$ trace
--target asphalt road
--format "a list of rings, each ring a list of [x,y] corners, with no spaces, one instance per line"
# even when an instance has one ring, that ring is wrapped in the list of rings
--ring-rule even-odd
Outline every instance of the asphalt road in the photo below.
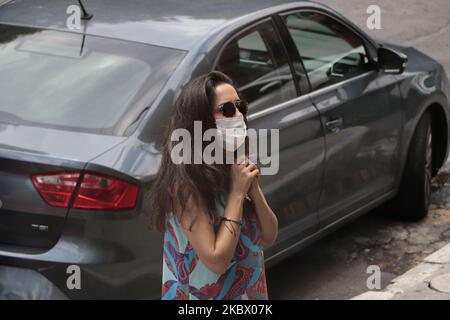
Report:
[[[364,216],[299,253],[282,262],[266,272],[270,299],[347,299],[367,291],[366,281],[369,276],[366,269],[370,265],[378,265],[381,270],[381,287],[384,288],[392,279],[413,267],[429,254],[442,247],[450,241],[450,163],[447,163],[433,183],[432,203],[428,218],[416,223],[405,223],[389,219],[374,211]],[[415,47],[444,64],[450,77],[450,0],[437,0],[425,1],[413,0],[379,1],[353,0],[331,0],[322,2],[342,13],[366,31],[371,36],[392,42]],[[367,7],[373,3],[381,8],[381,30],[368,30],[366,26]]]

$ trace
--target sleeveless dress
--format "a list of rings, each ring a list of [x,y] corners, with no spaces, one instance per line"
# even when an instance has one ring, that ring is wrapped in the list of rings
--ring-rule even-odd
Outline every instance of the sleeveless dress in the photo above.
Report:
[[[162,288],[162,300],[264,300],[268,299],[262,241],[256,219],[256,215],[250,202],[245,199],[243,209],[243,216],[240,237],[235,253],[226,272],[222,274],[218,274],[211,271],[204,265],[189,242],[176,216],[171,212],[166,219],[166,228],[164,234]],[[223,217],[224,207],[217,201],[217,214]],[[213,226],[216,233],[220,225],[220,221]],[[226,195],[223,195],[224,200],[226,204]]]

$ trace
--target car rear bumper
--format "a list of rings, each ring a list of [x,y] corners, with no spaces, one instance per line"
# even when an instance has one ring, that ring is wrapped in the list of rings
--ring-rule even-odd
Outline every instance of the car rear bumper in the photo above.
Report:
[[[98,212],[89,219],[81,217],[74,218],[69,215],[62,234],[57,243],[48,250],[25,248],[6,245],[0,245],[0,267],[14,267],[15,273],[6,268],[0,275],[0,288],[8,286],[8,291],[2,294],[3,298],[10,296],[14,299],[15,294],[26,299],[52,299],[53,289],[48,289],[48,282],[70,299],[156,299],[160,297],[162,264],[162,234],[148,230],[143,216],[132,218],[127,216],[113,219],[107,219]],[[80,288],[68,288],[67,282],[72,274],[70,271],[72,267],[79,268],[80,278]],[[14,282],[20,282],[23,279],[32,279],[24,283],[20,288],[14,286]],[[42,294],[34,293],[42,290]]]

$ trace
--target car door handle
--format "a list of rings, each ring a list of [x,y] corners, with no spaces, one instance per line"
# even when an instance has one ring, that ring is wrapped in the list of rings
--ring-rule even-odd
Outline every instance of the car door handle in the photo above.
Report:
[[[342,118],[336,118],[326,122],[325,124],[327,128],[333,132],[335,132],[339,131],[340,127],[341,127],[343,122]]]

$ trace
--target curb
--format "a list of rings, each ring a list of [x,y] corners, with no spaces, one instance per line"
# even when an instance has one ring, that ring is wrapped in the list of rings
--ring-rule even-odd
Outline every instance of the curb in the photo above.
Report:
[[[368,291],[352,298],[349,300],[398,300],[396,299],[409,300],[446,299],[450,300],[450,273],[450,243],[449,243],[424,259],[422,263],[408,271],[402,275],[392,280],[388,286],[384,289],[379,291]]]

